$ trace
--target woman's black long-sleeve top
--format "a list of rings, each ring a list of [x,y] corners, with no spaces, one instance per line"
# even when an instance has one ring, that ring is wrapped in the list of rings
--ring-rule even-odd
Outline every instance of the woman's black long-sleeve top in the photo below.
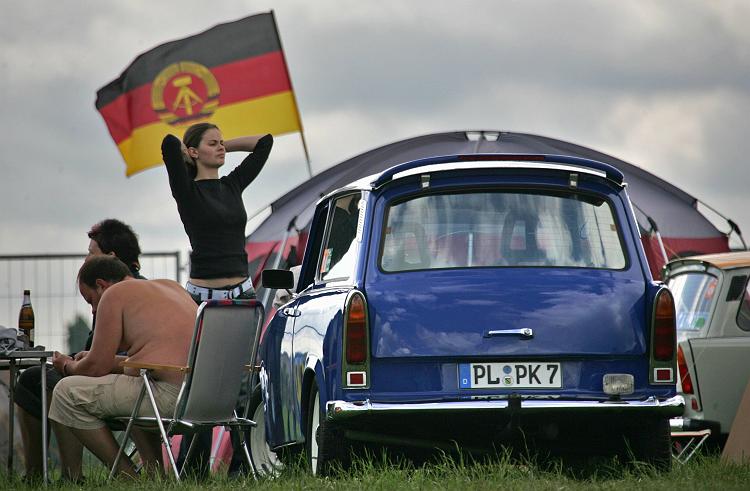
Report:
[[[183,159],[180,140],[172,135],[167,135],[162,142],[162,155],[167,169],[171,190],[178,207],[178,211],[192,248],[190,277],[208,279],[214,278],[248,276],[247,255],[245,248],[245,231],[247,215],[242,198],[242,192],[260,173],[270,153],[274,138],[269,134],[259,139],[254,150],[229,174],[218,179],[196,180],[190,177]]]

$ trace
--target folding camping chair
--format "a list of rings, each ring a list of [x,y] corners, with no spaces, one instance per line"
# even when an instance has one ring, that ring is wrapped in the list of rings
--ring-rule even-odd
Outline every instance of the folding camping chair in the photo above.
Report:
[[[687,463],[694,454],[699,450],[706,440],[710,437],[712,433],[710,429],[702,429],[704,430],[682,431],[671,431],[672,447],[672,454],[674,459],[681,464]]]
[[[171,447],[171,437],[176,434],[193,436],[185,461],[190,459],[198,431],[219,426],[226,426],[232,431],[237,431],[242,450],[249,467],[255,475],[256,471],[246,445],[244,432],[255,426],[255,422],[246,418],[239,418],[235,411],[243,376],[247,369],[251,369],[256,356],[259,336],[264,317],[263,306],[257,300],[208,300],[199,307],[186,367],[165,365],[123,362],[123,367],[138,368],[144,384],[130,416],[113,418],[116,422],[127,423],[124,436],[109,477],[113,477],[133,426],[152,428],[157,427],[175,477],[179,480],[180,476]],[[153,394],[151,372],[156,369],[177,370],[186,374],[177,400],[173,417],[160,416]],[[139,416],[140,408],[147,394],[154,416]]]

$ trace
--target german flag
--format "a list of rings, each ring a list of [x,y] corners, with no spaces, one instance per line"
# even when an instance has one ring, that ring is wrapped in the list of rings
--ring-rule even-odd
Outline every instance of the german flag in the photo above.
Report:
[[[160,145],[164,136],[170,132],[180,137],[188,125],[201,121],[209,121],[220,127],[226,139],[244,135],[270,133],[275,135],[303,130],[273,13],[269,12],[218,25],[200,34],[163,44],[137,57],[120,76],[97,92],[96,106],[125,161],[127,176],[162,163]]]

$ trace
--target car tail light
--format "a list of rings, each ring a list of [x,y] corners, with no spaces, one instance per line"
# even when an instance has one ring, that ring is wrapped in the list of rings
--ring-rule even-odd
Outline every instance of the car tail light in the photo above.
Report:
[[[496,154],[488,155],[475,155],[463,155],[458,157],[458,161],[544,161],[546,160],[544,155],[494,155]]]
[[[673,297],[668,290],[662,289],[657,295],[654,309],[653,330],[653,355],[656,360],[661,361],[669,361],[673,359],[675,351],[676,333],[675,313]]]
[[[656,294],[654,301],[651,322],[650,374],[649,379],[650,383],[660,385],[675,385],[677,373],[676,360],[676,326],[674,300],[670,291],[666,288],[661,288]]]
[[[354,290],[349,295],[345,304],[344,319],[342,374],[342,386],[346,389],[369,389],[369,370],[370,366],[369,353],[369,327],[367,311],[367,305],[365,297],[361,292]]]
[[[346,332],[345,336],[346,350],[346,359],[347,363],[360,364],[366,362],[367,358],[367,329],[365,305],[364,299],[361,294],[355,294],[350,297],[348,307],[346,310]]]
[[[688,394],[693,394],[694,392],[692,380],[690,376],[682,347],[678,347],[677,354],[677,361],[680,380],[683,393]]]

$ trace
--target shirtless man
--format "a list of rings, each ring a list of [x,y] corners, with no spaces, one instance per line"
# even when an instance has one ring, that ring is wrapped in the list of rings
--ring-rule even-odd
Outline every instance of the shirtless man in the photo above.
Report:
[[[73,358],[56,352],[52,363],[66,376],[55,386],[48,415],[59,442],[64,477],[76,481],[82,477],[80,454],[65,452],[66,444],[76,439],[108,466],[112,465],[118,451],[118,445],[103,419],[130,415],[143,383],[135,369],[123,372],[119,364],[124,357],[118,357],[117,352],[127,352],[129,361],[185,366],[198,307],[182,286],[171,280],[135,280],[130,274],[128,267],[115,257],[102,256],[89,258],[79,270],[79,291],[97,316],[97,325],[90,351]],[[183,377],[181,372],[158,370],[153,373],[156,380],[154,393],[160,413],[172,414]],[[157,433],[138,432],[132,435],[146,465],[158,466],[161,460],[161,450]],[[135,476],[133,464],[127,459],[120,459],[119,472]],[[141,411],[143,415],[152,415],[150,404],[143,404]]]

